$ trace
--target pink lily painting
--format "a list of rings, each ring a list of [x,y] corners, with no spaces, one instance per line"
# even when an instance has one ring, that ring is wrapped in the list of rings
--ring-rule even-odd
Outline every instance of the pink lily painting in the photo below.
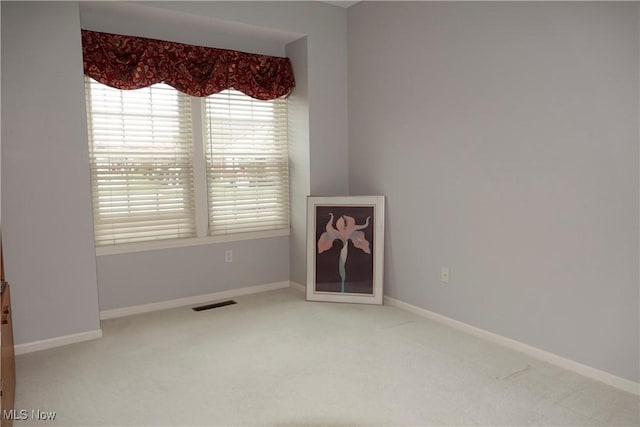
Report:
[[[306,264],[307,268],[306,299],[310,301],[373,304],[379,305],[383,304],[384,252],[384,218],[385,196],[307,196],[307,255]]]
[[[334,225],[334,215],[332,211],[329,214],[329,220],[326,225],[326,230],[320,237],[317,242],[318,254],[328,251],[333,247],[335,241],[340,241],[342,245],[338,262],[338,270],[341,281],[341,288],[340,292],[345,293],[346,266],[350,241],[355,248],[360,250],[366,254],[371,255],[370,243],[366,238],[363,230],[369,228],[370,217],[367,217],[363,224],[356,224],[356,220],[352,216],[346,215],[339,216]]]

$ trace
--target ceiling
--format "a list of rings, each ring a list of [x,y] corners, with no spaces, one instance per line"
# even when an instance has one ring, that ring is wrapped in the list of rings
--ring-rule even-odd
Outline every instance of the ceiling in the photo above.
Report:
[[[347,8],[352,5],[358,2],[359,1],[322,1],[322,2],[330,4]]]

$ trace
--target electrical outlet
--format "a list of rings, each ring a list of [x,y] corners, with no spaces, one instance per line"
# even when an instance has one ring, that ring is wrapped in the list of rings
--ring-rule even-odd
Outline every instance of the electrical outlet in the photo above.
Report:
[[[441,269],[441,282],[445,283],[449,283],[449,279],[450,275],[449,267],[446,266],[442,266]]]
[[[225,262],[230,263],[233,261],[233,257],[232,250],[226,250],[225,253]]]

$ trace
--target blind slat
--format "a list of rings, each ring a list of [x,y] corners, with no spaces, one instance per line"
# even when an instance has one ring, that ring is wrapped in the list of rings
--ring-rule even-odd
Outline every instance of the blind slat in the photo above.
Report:
[[[87,100],[90,158],[94,213],[94,229],[96,246],[161,239],[194,237],[195,233],[195,194],[193,186],[193,142],[190,98],[165,85],[155,85],[148,88],[126,91],[115,89],[86,78],[85,89]]]
[[[255,100],[237,91],[229,90],[208,97],[205,101],[205,143],[209,205],[209,234],[214,235],[288,228],[289,224],[289,203],[287,121],[287,102],[284,98],[268,101]]]

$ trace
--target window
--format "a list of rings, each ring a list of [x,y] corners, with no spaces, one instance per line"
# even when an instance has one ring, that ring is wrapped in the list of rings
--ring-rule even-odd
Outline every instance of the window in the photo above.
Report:
[[[258,101],[232,89],[205,98],[206,135],[205,144],[209,206],[209,231],[211,235],[284,228],[288,228],[288,190],[287,101],[282,98],[270,101]]]
[[[149,240],[190,237],[195,237],[193,167],[193,144],[190,99],[169,86],[161,85],[130,91],[118,90],[92,81],[87,83],[89,146],[93,201],[95,241],[97,246]]]
[[[234,90],[227,90],[206,98],[193,98],[163,84],[135,90],[117,90],[86,77],[86,88],[95,239],[97,246],[102,246],[154,240],[226,235],[258,231],[289,229],[287,119],[287,101],[283,98],[270,101],[256,100]],[[208,225],[197,225],[197,217],[208,218]]]

